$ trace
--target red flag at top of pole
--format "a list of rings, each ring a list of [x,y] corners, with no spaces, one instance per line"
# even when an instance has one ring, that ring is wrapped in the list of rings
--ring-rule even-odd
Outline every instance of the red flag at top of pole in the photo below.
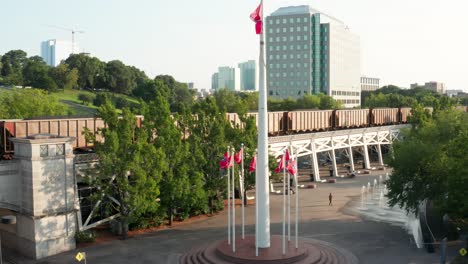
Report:
[[[291,159],[290,156],[288,149],[286,149],[285,156],[285,158],[286,162],[290,160]]]
[[[276,173],[280,173],[284,168],[285,167],[284,164],[284,159],[282,156],[281,158],[277,168],[275,170]]]
[[[255,171],[256,167],[256,156],[254,156],[253,155],[252,160],[249,167],[249,171],[251,172]]]
[[[255,24],[256,34],[261,34],[262,32],[262,5],[261,2],[257,8],[256,8],[254,12],[251,13],[250,17]]]
[[[293,161],[292,161],[288,164],[287,169],[290,174],[295,175],[296,175],[297,171],[297,161],[295,160]]]
[[[234,161],[238,164],[240,164],[242,161],[243,157],[242,148],[241,148],[238,153],[236,153],[234,157]]]

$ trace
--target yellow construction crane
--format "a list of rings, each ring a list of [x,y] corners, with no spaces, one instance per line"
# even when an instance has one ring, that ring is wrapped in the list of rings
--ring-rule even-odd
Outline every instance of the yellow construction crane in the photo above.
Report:
[[[72,54],[74,54],[75,38],[74,40],[75,36],[75,33],[85,33],[84,31],[80,30],[66,28],[58,26],[52,25],[47,25],[45,26],[52,27],[58,29],[64,30],[68,31],[72,33]]]

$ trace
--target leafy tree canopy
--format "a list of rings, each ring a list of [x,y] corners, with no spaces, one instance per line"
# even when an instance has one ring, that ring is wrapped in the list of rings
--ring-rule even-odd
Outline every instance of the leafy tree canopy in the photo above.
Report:
[[[432,200],[442,213],[447,213],[453,218],[468,218],[468,193],[465,188],[468,184],[468,149],[466,145],[468,141],[468,113],[452,109],[436,112],[433,118],[422,112],[423,108],[415,108],[415,123],[413,128],[404,132],[403,141],[393,143],[394,157],[389,159],[388,163],[393,169],[393,174],[388,184],[390,190],[388,196],[392,205],[397,204],[410,211],[416,211],[420,202],[426,199]]]
[[[3,105],[0,109],[0,118],[5,119],[30,118],[44,116],[63,116],[68,114],[68,110],[67,106],[59,102],[57,98],[45,91],[36,89],[14,89],[10,91],[0,93],[0,105]]]

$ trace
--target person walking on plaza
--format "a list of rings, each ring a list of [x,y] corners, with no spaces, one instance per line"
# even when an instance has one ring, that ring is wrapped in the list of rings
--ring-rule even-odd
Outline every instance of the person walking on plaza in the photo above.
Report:
[[[333,197],[331,192],[329,195],[329,206],[332,206],[332,201]]]

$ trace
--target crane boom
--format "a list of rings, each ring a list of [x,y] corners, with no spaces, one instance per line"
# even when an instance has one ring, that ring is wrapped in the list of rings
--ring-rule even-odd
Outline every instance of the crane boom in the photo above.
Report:
[[[54,28],[68,31],[72,33],[72,54],[74,54],[74,50],[75,42],[74,37],[75,33],[82,33],[80,34],[86,33],[82,30],[79,30],[67,28],[54,25],[46,25],[46,26]]]

